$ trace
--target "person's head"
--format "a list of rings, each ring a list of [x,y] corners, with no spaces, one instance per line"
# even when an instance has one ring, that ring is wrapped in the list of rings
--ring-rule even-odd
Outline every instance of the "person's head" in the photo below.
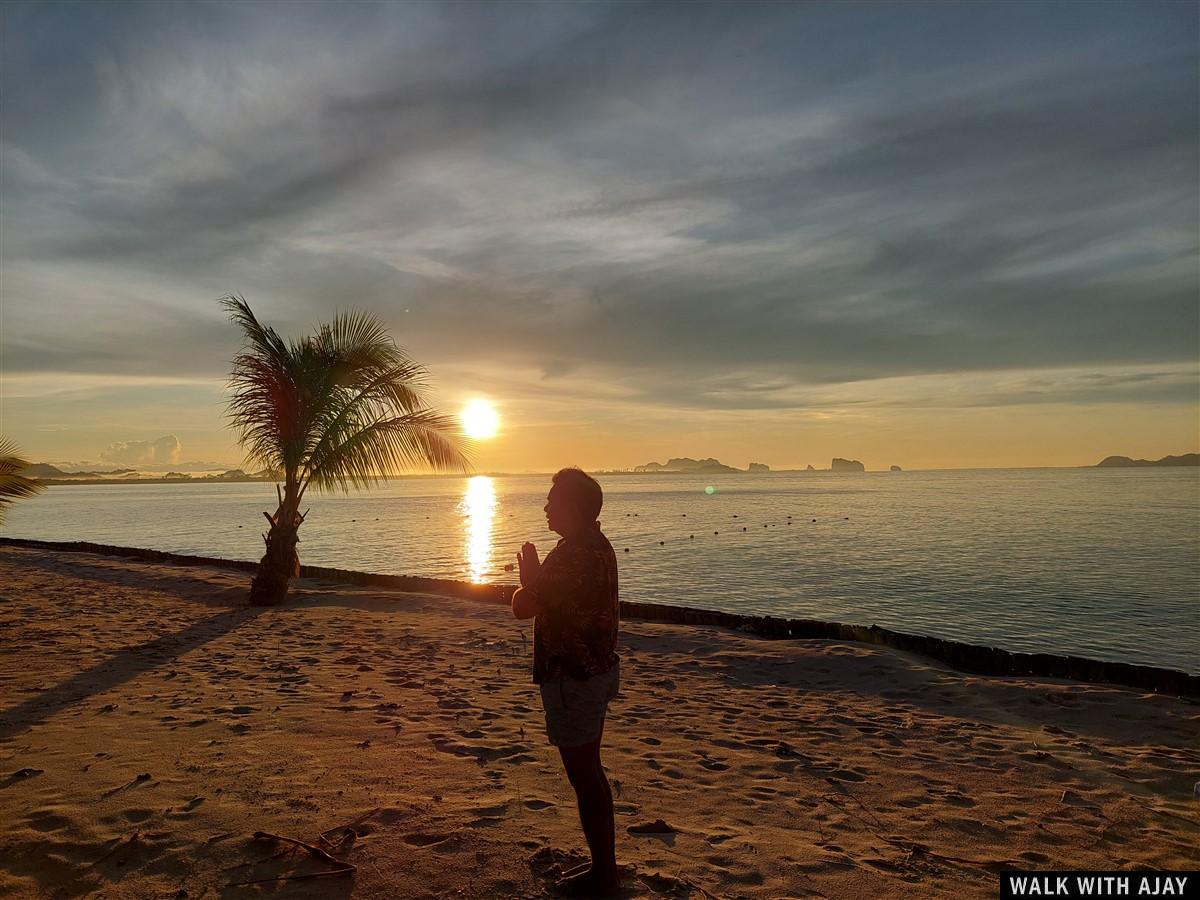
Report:
[[[601,487],[595,480],[578,468],[563,468],[552,477],[552,485],[544,508],[549,528],[561,535],[566,536],[591,525],[597,518],[602,508],[603,496]]]

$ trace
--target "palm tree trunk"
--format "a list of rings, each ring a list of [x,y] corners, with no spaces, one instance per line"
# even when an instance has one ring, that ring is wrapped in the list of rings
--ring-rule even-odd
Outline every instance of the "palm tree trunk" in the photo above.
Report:
[[[289,478],[287,494],[280,496],[280,504],[274,516],[263,513],[272,526],[264,536],[266,552],[260,561],[259,567],[251,585],[249,601],[253,605],[280,605],[286,600],[290,580],[299,576],[299,561],[296,547],[299,542],[298,529],[305,518],[296,511],[296,499],[292,496],[296,492]]]

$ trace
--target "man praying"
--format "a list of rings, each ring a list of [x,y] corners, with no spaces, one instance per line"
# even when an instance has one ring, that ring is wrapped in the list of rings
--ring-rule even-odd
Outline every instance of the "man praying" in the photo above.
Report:
[[[562,537],[541,563],[535,545],[526,542],[518,556],[521,586],[512,597],[512,611],[517,619],[534,618],[533,679],[540,687],[549,742],[558,748],[566,773],[576,795],[582,828],[591,853],[591,865],[569,873],[556,887],[561,895],[575,897],[606,897],[620,892],[620,880],[615,858],[614,810],[611,791],[599,754],[608,704],[619,691],[619,659],[616,652],[619,617],[618,580],[615,552],[596,521],[604,501],[600,484],[578,468],[567,468],[555,473],[544,509],[549,528]]]

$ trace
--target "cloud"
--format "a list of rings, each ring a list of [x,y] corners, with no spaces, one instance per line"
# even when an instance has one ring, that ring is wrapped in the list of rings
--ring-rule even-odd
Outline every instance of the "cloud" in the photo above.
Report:
[[[105,462],[136,466],[145,465],[178,464],[180,457],[182,445],[177,435],[169,434],[150,441],[121,441],[112,443],[100,453],[100,458]]]
[[[480,359],[534,366],[551,386],[586,378],[630,385],[630,404],[670,396],[688,406],[802,403],[833,385],[909,377],[1088,368],[1106,372],[1196,361],[1200,143],[1195,7],[1184,5],[941,6],[533,4],[518,26],[487,5],[299,5],[284,21],[262,6],[258,5],[20,6],[10,25],[28,36],[0,65],[10,90],[3,117],[5,371],[222,377],[239,340],[211,299],[237,289],[281,332],[295,333],[349,305],[377,310],[409,349],[437,372]],[[1119,382],[1062,383],[1063,397],[1125,396]],[[1016,384],[979,394],[1001,403],[1026,391]],[[716,387],[723,377],[745,378],[746,390]]]

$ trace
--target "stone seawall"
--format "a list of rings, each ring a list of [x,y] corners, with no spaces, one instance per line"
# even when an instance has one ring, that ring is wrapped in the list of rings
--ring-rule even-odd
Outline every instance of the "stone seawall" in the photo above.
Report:
[[[668,623],[724,627],[773,639],[829,639],[881,645],[935,659],[962,671],[993,676],[1040,676],[1119,685],[1180,696],[1200,697],[1200,676],[1165,668],[1097,660],[1067,655],[1016,652],[938,638],[899,632],[877,626],[851,625],[817,620],[745,615],[670,605],[621,601],[621,617]],[[496,604],[508,604],[517,586],[406,576],[388,575],[333,568],[301,565],[301,577],[414,592],[443,594]],[[81,542],[55,542],[0,537],[0,545],[64,552],[83,552],[182,565],[204,565],[254,572],[258,563]]]

